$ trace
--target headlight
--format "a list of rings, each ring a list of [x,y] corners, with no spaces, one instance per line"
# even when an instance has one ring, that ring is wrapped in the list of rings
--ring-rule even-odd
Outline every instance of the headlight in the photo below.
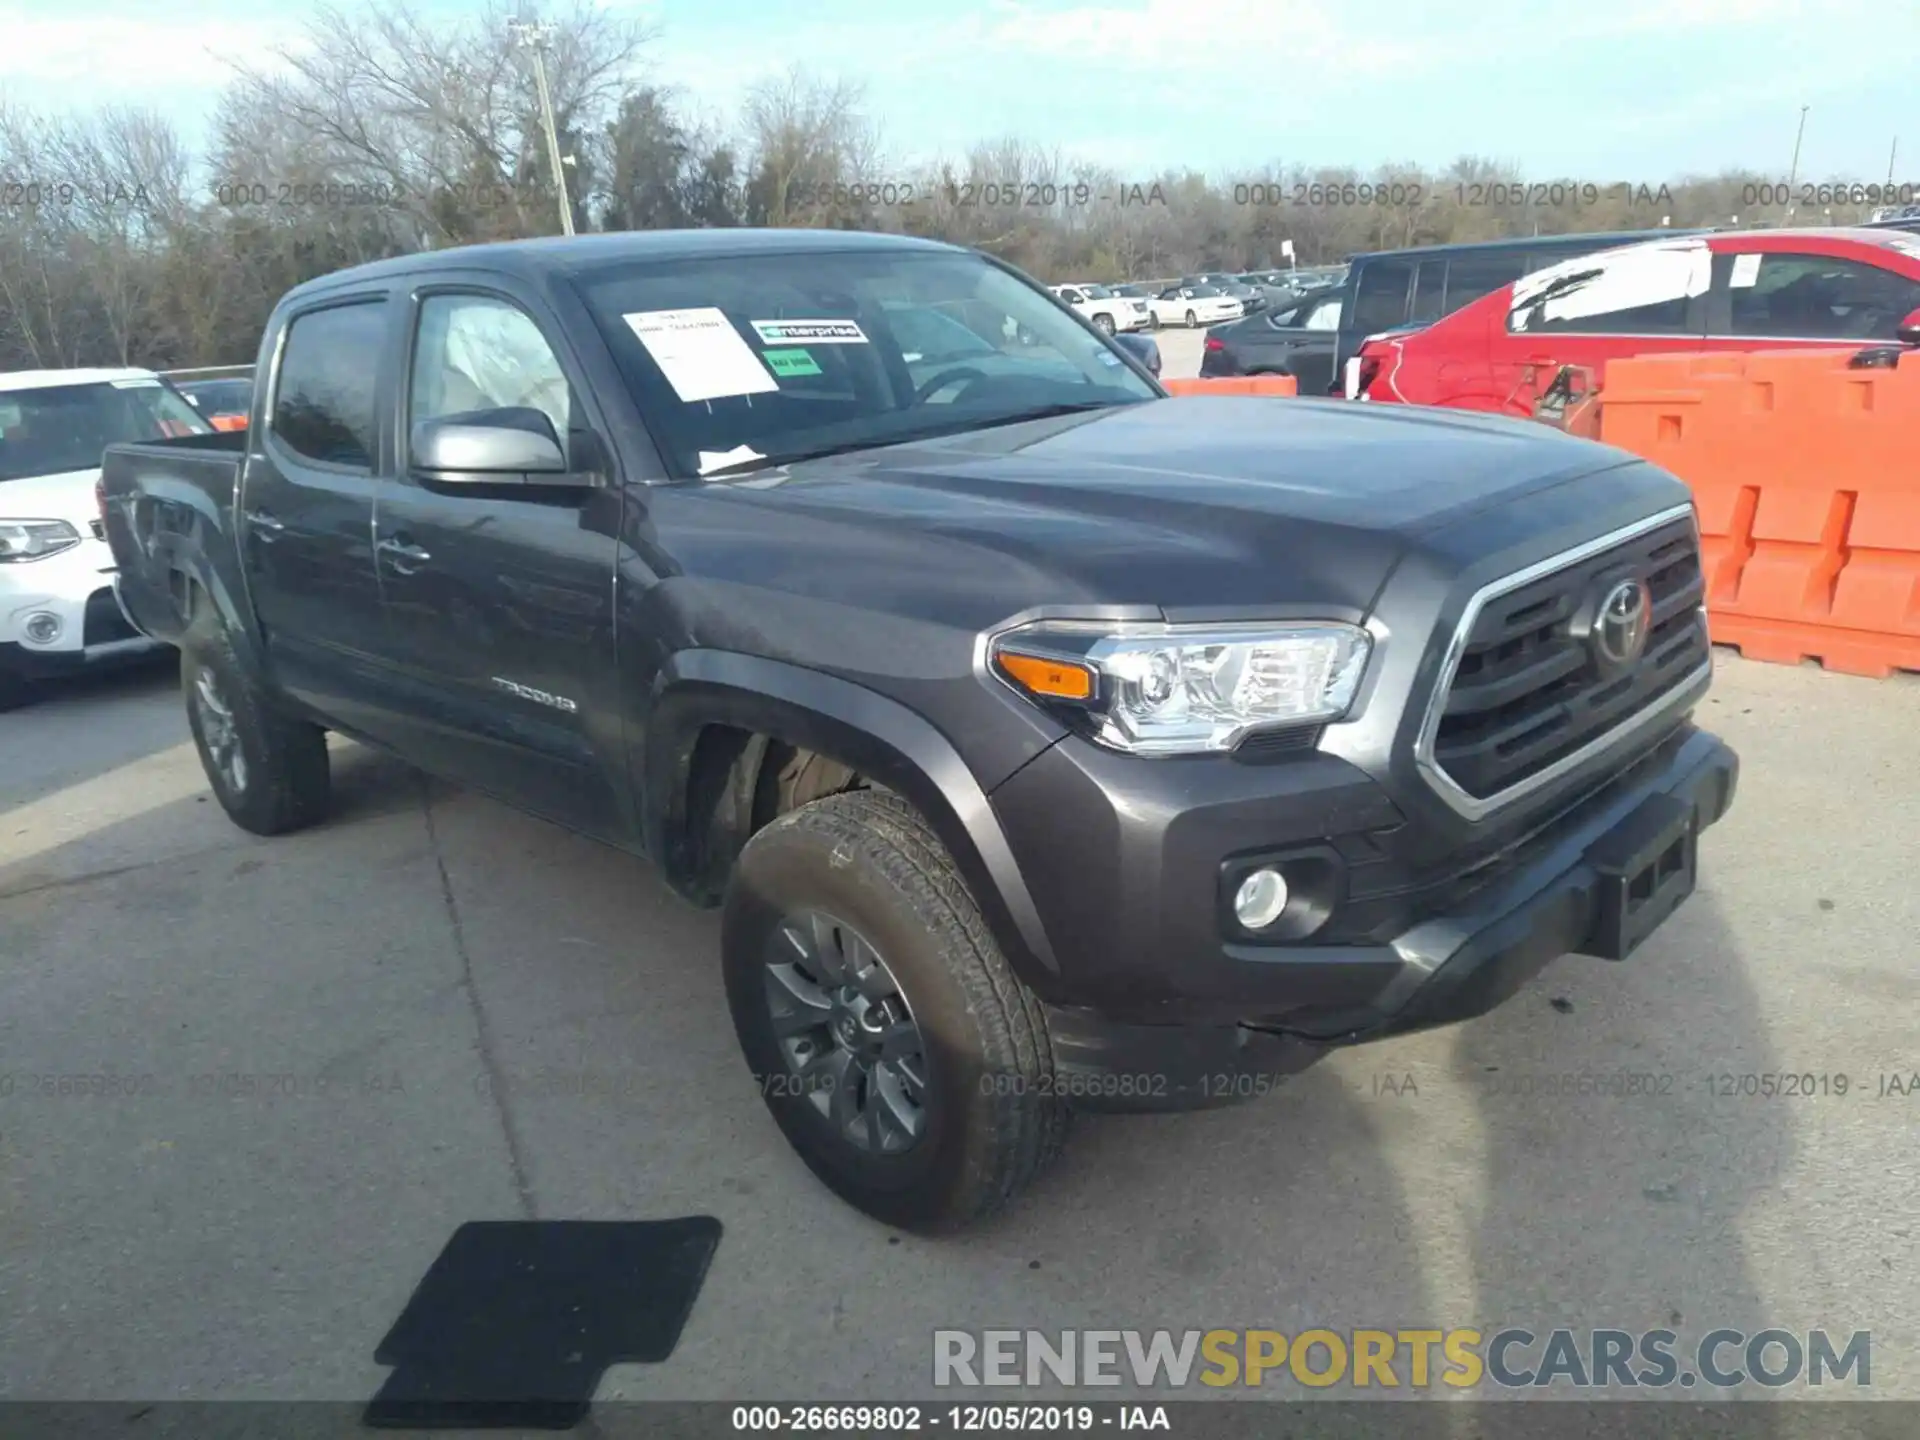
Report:
[[[80,543],[81,536],[74,526],[63,520],[0,520],[0,564],[37,560],[68,549]]]
[[[1232,750],[1248,733],[1330,722],[1347,716],[1358,692],[1373,643],[1360,627],[1334,622],[1230,626],[1114,626],[1039,624],[995,636],[989,651],[995,671],[1033,699],[1085,712],[1094,739],[1114,748],[1142,755],[1173,755]]]

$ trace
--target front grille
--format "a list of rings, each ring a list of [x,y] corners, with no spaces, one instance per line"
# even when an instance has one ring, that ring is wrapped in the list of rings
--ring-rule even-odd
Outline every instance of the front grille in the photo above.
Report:
[[[1685,516],[1493,596],[1475,614],[1430,741],[1430,760],[1447,780],[1478,802],[1499,795],[1603,737],[1681,686],[1709,660],[1710,650],[1702,609],[1704,582],[1692,519]],[[1636,576],[1646,581],[1652,598],[1650,630],[1639,661],[1622,669],[1604,670],[1592,647],[1572,630],[1577,615],[1601,587],[1616,578]]]
[[[89,596],[84,612],[83,645],[89,647],[136,638],[140,633],[129,625],[112,590],[104,588],[95,591]]]

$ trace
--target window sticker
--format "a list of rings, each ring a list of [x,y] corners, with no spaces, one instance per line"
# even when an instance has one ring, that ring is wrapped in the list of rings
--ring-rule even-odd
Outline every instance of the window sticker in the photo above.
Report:
[[[768,345],[794,344],[864,344],[871,343],[856,321],[843,319],[796,319],[792,320],[755,320],[750,322],[752,329]]]
[[[156,377],[141,377],[113,380],[108,383],[115,389],[132,389],[159,388],[161,381]]]
[[[694,402],[777,391],[779,385],[721,309],[714,307],[698,307],[686,309],[634,312],[622,316],[683,402]]]
[[[761,357],[775,376],[813,376],[823,374],[820,366],[807,350],[801,348],[767,349]]]
[[[1754,286],[1758,280],[1762,256],[1758,254],[1740,254],[1735,256],[1729,282],[1730,288],[1748,288]]]

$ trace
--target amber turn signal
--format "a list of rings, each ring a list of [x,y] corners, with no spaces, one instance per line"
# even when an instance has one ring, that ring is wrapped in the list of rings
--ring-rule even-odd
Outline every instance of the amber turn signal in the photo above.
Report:
[[[1000,669],[1011,679],[1031,694],[1044,698],[1086,701],[1094,696],[1094,672],[1089,666],[1069,661],[1004,651],[995,656]]]

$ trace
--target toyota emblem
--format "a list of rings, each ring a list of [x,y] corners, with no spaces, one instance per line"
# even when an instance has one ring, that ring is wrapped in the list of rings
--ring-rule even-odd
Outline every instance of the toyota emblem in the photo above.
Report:
[[[1644,650],[1651,625],[1652,596],[1644,579],[1633,578],[1614,585],[1601,601],[1591,632],[1592,642],[1603,664],[1610,669],[1625,668],[1638,660]]]

